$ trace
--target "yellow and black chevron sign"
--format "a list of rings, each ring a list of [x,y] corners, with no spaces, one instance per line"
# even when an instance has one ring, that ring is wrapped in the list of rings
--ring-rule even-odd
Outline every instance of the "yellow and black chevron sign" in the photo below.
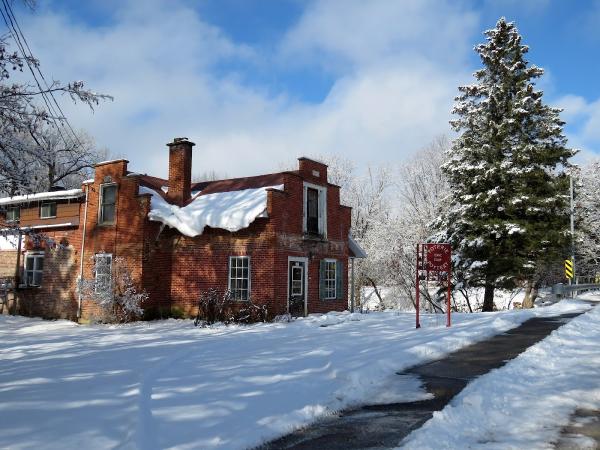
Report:
[[[566,278],[571,279],[572,279],[574,275],[574,271],[573,262],[571,259],[566,259],[565,262],[565,274]]]

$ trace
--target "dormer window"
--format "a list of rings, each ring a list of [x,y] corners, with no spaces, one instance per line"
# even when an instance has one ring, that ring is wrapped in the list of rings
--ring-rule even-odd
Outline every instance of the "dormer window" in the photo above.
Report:
[[[20,208],[18,207],[9,207],[6,212],[6,221],[9,222],[19,222],[20,218]]]
[[[116,184],[105,184],[100,187],[100,207],[98,221],[99,224],[115,224],[116,208],[116,200],[117,188]]]
[[[326,204],[326,188],[321,186],[313,185],[309,183],[304,183],[304,209],[303,213],[304,217],[303,224],[303,230],[306,235],[313,236],[317,236],[322,238],[326,238],[326,231],[327,217],[326,213],[327,209]]]
[[[42,219],[51,218],[55,218],[57,213],[57,206],[56,202],[43,202],[40,207],[40,218]]]

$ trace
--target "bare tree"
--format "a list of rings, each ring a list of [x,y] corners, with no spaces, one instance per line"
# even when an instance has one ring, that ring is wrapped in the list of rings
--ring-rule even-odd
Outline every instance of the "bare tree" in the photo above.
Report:
[[[71,139],[78,139],[68,123],[56,98],[59,95],[67,95],[72,101],[84,103],[93,109],[102,100],[113,99],[109,95],[101,94],[85,89],[83,81],[74,81],[66,84],[55,80],[47,81],[40,69],[40,62],[33,56],[12,9],[11,2],[2,2],[0,8],[8,33],[0,36],[0,165],[0,183],[5,192],[16,193],[27,184],[28,174],[21,170],[30,162],[21,154],[27,143],[22,140],[33,130],[37,130],[43,125],[55,128],[56,132],[63,136],[64,145],[68,146],[69,138],[64,137],[70,135]],[[25,68],[31,76],[30,83],[10,82],[11,72],[24,72]],[[34,1],[24,1],[28,6],[33,7]],[[13,49],[8,41],[12,42]]]
[[[33,191],[46,191],[59,185],[65,188],[72,188],[80,186],[82,181],[91,176],[94,165],[106,157],[106,151],[100,151],[96,149],[93,139],[87,134],[81,131],[76,134],[74,138],[65,142],[55,128],[51,127],[29,130],[29,145],[26,151],[34,162],[33,173]]]
[[[227,173],[220,173],[214,170],[208,170],[203,172],[194,174],[192,176],[192,182],[195,183],[201,182],[221,180],[227,178]]]

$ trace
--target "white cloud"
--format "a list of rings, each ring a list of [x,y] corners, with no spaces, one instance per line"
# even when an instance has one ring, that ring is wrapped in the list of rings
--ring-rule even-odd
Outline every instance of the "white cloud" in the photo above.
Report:
[[[567,124],[566,128],[570,146],[575,148],[580,149],[580,154],[576,158],[578,162],[584,162],[588,160],[597,158],[600,147],[600,99],[589,102],[584,97],[573,95],[566,95],[557,100],[556,104],[564,110],[560,116]]]
[[[293,28],[289,30],[275,56],[262,54],[263,50],[232,41],[222,31],[203,20],[197,12],[180,2],[122,2],[109,24],[95,28],[56,13],[44,12],[20,20],[44,71],[61,80],[84,79],[90,87],[114,95],[115,102],[101,105],[92,116],[83,106],[64,105],[74,126],[85,128],[116,155],[128,157],[131,169],[166,176],[167,168],[166,143],[176,136],[186,136],[195,141],[194,172],[213,170],[235,177],[276,171],[278,163],[306,154],[345,153],[359,164],[399,160],[423,146],[438,134],[448,131],[449,110],[458,84],[469,79],[465,61],[472,47],[471,37],[477,31],[476,16],[453,2],[433,1],[312,3]],[[295,100],[297,93],[267,94],[268,90],[246,85],[239,76],[224,69],[230,61],[251,69],[268,61],[279,67],[294,62],[320,70],[326,57],[337,78],[323,102],[312,104]]]
[[[461,7],[459,2],[451,2],[428,0],[405,0],[397,3],[384,0],[374,0],[367,2],[360,0],[333,0],[314,2],[309,6],[295,27],[288,32],[282,44],[282,52],[292,58],[312,61],[316,60],[329,67],[335,63],[359,67],[397,62],[401,59],[426,58],[440,62],[456,64],[464,63],[465,49],[472,47],[468,40],[477,23],[477,16]]]

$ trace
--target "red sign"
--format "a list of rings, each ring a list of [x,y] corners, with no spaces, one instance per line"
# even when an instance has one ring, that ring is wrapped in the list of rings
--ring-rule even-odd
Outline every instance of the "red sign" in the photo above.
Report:
[[[451,262],[451,245],[446,243],[442,244],[435,244],[430,243],[426,244],[426,259],[427,265],[426,270],[436,272],[447,272],[450,270]]]
[[[446,308],[447,322],[447,326],[451,327],[451,245],[447,243],[436,244],[432,243],[417,244],[416,279],[415,278],[416,289],[416,328],[420,328],[420,294],[422,287],[422,281],[426,281],[425,289],[428,290],[428,282],[437,280],[439,282],[447,282],[447,303]],[[435,276],[433,280],[430,279],[430,274]]]

